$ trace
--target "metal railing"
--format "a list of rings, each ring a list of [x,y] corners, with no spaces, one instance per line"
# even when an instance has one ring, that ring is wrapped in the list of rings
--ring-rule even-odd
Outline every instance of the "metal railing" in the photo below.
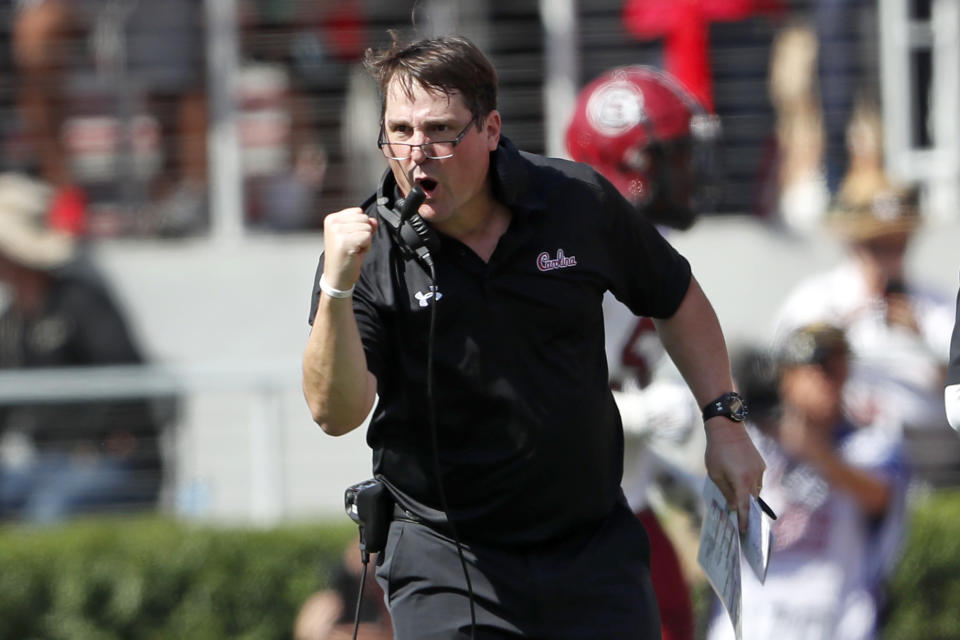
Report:
[[[299,363],[286,360],[263,362],[213,362],[170,365],[166,364],[24,369],[20,370],[0,371],[0,406],[33,402],[46,403],[175,395],[191,392],[217,392],[250,389],[268,393],[297,387],[300,383]]]
[[[58,403],[146,398],[192,397],[202,393],[242,393],[251,402],[246,431],[248,464],[243,467],[249,482],[248,512],[245,519],[255,524],[266,526],[276,523],[284,517],[285,494],[283,437],[281,396],[300,387],[300,362],[287,360],[268,361],[208,362],[203,363],[33,369],[0,372],[0,407],[32,403]],[[190,463],[180,460],[168,460],[172,467],[179,467],[187,476],[191,475]],[[190,437],[178,429],[177,438]],[[237,452],[235,443],[225,451]]]

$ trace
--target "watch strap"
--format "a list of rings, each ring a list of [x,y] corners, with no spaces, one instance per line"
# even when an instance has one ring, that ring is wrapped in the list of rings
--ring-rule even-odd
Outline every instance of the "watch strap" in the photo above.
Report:
[[[702,409],[702,418],[704,422],[714,417],[723,416],[738,422],[742,422],[747,414],[746,406],[741,396],[738,393],[730,391],[723,394],[714,400],[706,404]]]

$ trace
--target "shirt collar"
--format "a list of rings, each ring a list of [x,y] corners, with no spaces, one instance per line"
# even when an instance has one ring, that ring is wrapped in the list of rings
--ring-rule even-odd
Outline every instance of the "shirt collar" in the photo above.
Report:
[[[501,135],[497,149],[491,153],[491,167],[490,171],[492,188],[495,197],[516,212],[525,213],[532,210],[544,210],[546,206],[532,179],[530,163],[506,136]]]

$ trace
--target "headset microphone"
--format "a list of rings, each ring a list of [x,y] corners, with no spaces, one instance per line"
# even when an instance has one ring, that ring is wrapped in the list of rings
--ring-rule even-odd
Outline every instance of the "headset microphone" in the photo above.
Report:
[[[408,259],[416,259],[429,269],[433,267],[432,251],[439,247],[439,240],[436,234],[416,211],[426,198],[426,193],[416,184],[405,197],[397,200],[393,209],[386,205],[388,201],[380,192],[377,199],[378,210],[382,219],[388,224],[404,257]]]
[[[410,191],[406,198],[399,199],[396,204],[400,215],[400,220],[401,224],[408,221],[426,199],[426,195],[419,185],[415,185]]]

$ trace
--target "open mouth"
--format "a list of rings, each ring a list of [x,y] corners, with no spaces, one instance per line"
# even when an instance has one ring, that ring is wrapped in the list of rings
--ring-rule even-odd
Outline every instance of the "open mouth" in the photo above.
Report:
[[[431,178],[425,178],[419,179],[416,182],[421,188],[427,196],[429,198],[436,189],[438,185],[437,181]]]

